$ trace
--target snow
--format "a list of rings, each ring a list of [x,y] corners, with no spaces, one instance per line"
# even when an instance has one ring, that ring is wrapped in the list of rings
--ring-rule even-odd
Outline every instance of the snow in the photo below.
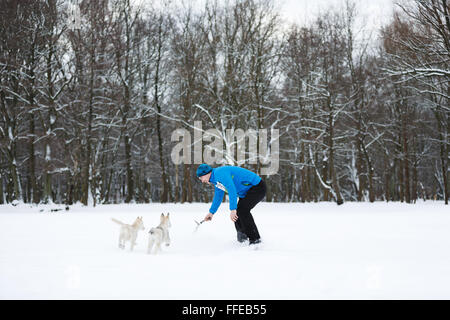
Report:
[[[257,250],[236,242],[234,227],[229,218],[227,204],[223,203],[212,222],[203,223],[195,234],[195,220],[201,220],[207,213],[210,204],[162,204],[104,205],[95,207],[73,206],[67,211],[50,212],[58,205],[29,206],[25,204],[0,206],[0,299],[439,299],[450,299],[450,210],[441,202],[426,201],[413,205],[394,203],[346,203],[339,207],[332,203],[301,204],[293,203],[261,203],[252,211],[264,241]],[[163,247],[161,255],[146,255],[147,233],[150,228],[157,226],[161,212],[170,212],[172,226],[170,230],[171,246]],[[138,216],[143,216],[146,231],[139,234],[134,252],[119,250],[118,245],[119,227],[111,221],[111,217],[130,223]]]
[[[9,139],[10,141],[14,141],[14,135],[13,137],[12,127],[8,127],[8,133]]]
[[[49,144],[47,144],[46,147],[46,153],[45,160],[47,161],[51,161],[51,149]]]

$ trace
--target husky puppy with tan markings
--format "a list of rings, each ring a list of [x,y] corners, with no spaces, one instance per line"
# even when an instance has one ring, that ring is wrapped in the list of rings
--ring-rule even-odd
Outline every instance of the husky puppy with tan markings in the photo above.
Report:
[[[121,226],[120,230],[118,246],[122,249],[125,249],[125,244],[126,240],[131,242],[130,247],[130,251],[133,251],[133,249],[136,244],[136,239],[139,231],[145,229],[144,226],[142,217],[137,217],[133,224],[126,224],[116,219],[112,218],[110,219],[114,222],[120,225]]]
[[[149,239],[147,252],[149,255],[152,251],[153,246],[154,248],[153,253],[156,254],[161,251],[161,243],[165,243],[166,247],[170,245],[169,229],[171,225],[168,212],[166,216],[162,213],[160,217],[160,224],[156,227],[150,229],[149,234]]]

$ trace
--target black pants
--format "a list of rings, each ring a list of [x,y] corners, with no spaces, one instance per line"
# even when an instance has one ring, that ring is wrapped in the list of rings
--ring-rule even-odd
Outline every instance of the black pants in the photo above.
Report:
[[[236,230],[239,232],[242,232],[248,236],[250,243],[260,239],[260,236],[257,228],[251,213],[251,209],[255,207],[266,195],[266,184],[262,179],[259,184],[254,186],[250,188],[244,198],[240,198],[237,205],[237,211],[238,219],[235,223]]]

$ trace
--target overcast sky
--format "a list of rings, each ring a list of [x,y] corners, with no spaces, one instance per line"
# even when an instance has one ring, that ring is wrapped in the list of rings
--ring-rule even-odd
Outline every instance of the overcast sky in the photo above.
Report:
[[[275,3],[279,3],[283,16],[289,21],[298,23],[300,25],[310,22],[319,13],[329,8],[336,7],[334,8],[344,7],[344,0],[275,0]],[[394,0],[352,0],[355,2],[360,22],[370,29],[376,29],[388,22],[392,14]]]
[[[300,25],[305,25],[313,21],[318,14],[330,8],[343,8],[346,0],[274,0],[275,5],[280,8],[281,13],[287,22],[294,22]],[[386,24],[391,18],[394,6],[394,1],[400,0],[351,0],[356,4],[358,17],[357,23],[364,27],[366,30],[377,31],[381,26]],[[173,3],[190,2],[201,8],[206,0],[153,0],[155,4],[159,1],[169,1]],[[137,3],[148,3],[149,0],[131,0]]]

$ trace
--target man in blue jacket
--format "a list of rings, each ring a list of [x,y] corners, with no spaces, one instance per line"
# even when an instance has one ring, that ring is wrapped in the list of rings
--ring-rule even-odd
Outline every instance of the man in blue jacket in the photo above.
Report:
[[[202,183],[213,184],[215,187],[214,197],[209,212],[203,220],[210,221],[222,202],[225,192],[229,194],[230,212],[230,218],[235,224],[237,232],[237,238],[240,243],[249,240],[249,244],[255,244],[261,242],[259,233],[250,210],[265,197],[266,191],[266,186],[264,181],[256,174],[246,169],[235,166],[226,166],[217,168],[213,168],[206,164],[201,164],[197,170],[197,176]]]

